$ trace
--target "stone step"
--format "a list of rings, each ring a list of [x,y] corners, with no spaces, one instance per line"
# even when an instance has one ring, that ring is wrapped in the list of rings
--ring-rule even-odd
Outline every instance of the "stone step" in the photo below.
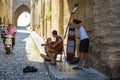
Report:
[[[58,62],[57,65],[50,65],[48,61],[47,63],[45,60],[45,64],[49,73],[49,77],[50,76],[52,80],[108,80],[108,78],[104,75],[97,71],[92,68],[86,69],[87,68],[83,68],[82,70],[73,70],[72,68],[77,65],[70,65],[66,62]]]

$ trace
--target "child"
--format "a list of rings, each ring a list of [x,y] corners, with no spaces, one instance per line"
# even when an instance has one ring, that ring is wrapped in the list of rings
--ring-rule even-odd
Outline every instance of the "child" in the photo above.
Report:
[[[48,46],[46,47],[50,46],[51,40],[51,38],[47,38],[46,44],[41,44],[41,46],[46,46],[44,47]]]
[[[46,49],[50,47],[51,44],[50,44],[52,40],[50,39],[52,38],[47,38],[46,44],[41,44],[41,46],[45,46],[45,51],[46,53]],[[48,55],[41,54],[41,58],[42,56],[45,60],[49,61],[50,59],[48,56]]]

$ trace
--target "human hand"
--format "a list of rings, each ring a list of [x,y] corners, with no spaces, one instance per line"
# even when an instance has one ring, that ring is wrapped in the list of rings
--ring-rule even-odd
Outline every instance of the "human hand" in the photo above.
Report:
[[[75,37],[78,39],[80,39],[80,37]]]
[[[54,47],[55,47],[55,45],[51,46]]]
[[[70,13],[73,14],[75,14],[75,12]]]

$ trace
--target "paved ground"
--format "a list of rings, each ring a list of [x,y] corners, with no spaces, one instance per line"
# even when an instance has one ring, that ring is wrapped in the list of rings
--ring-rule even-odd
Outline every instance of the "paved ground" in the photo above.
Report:
[[[0,38],[0,80],[50,80],[49,75],[48,77],[48,73],[45,66],[44,65],[43,59],[40,56],[40,54],[36,47],[32,38],[30,35],[30,32],[25,30],[25,28],[19,27],[17,29],[17,35],[16,44],[13,51],[12,52],[14,53],[9,54],[5,54],[5,51],[3,47],[2,41]],[[23,73],[23,68],[25,68],[25,66],[33,66],[37,68],[38,70],[37,72],[31,73],[32,72],[28,73]]]

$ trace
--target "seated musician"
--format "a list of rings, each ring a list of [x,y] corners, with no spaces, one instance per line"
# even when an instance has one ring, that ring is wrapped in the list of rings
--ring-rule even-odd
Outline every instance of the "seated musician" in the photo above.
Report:
[[[47,40],[45,44],[41,44],[41,46],[45,46],[45,51],[46,53],[46,49],[50,47],[51,46],[50,42],[51,44],[51,38],[47,38]],[[41,53],[41,57],[42,57],[47,61],[51,60],[50,59],[48,55],[42,54]]]
[[[50,59],[50,63],[52,64],[56,64],[56,59],[58,54],[61,53],[62,53],[63,49],[63,41],[61,37],[59,36],[58,35],[56,30],[53,30],[52,33],[53,37],[56,38],[55,42],[51,42],[52,46],[51,47],[46,49],[46,52]]]

